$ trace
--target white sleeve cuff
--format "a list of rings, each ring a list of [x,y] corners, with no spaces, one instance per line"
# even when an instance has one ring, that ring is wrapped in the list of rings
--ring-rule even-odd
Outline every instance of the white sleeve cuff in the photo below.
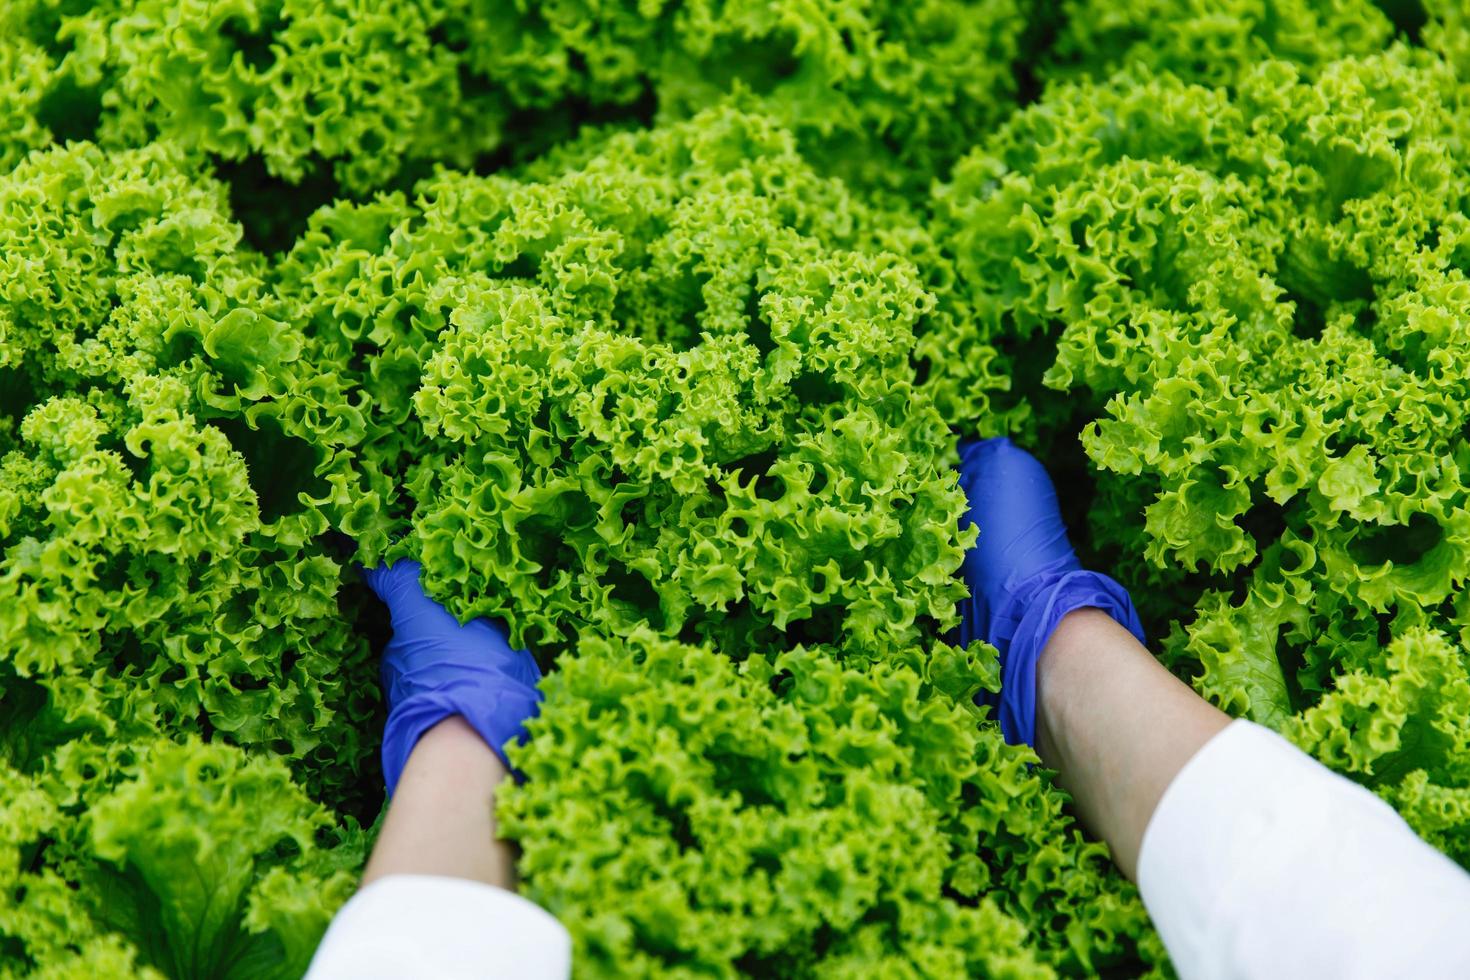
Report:
[[[564,980],[570,975],[571,939],[563,926],[539,906],[509,891],[470,880],[436,876],[396,875],[385,877],[363,888],[340,910],[320,944],[307,975],[307,980],[371,980],[406,977],[467,978],[519,978],[523,980]]]
[[[1470,875],[1418,838],[1388,805],[1365,789],[1326,769],[1275,733],[1246,721],[1236,721],[1211,740],[1189,761],[1166,790],[1143,836],[1138,871],[1139,890],[1181,978],[1272,977],[1470,977]]]

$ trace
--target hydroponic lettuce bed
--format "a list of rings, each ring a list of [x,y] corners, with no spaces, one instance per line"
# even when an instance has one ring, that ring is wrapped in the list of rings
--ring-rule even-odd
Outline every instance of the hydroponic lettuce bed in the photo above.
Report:
[[[382,802],[374,651],[387,627],[351,565],[418,556],[430,591],[460,616],[501,616],[547,667],[546,703],[500,816],[521,849],[524,890],[567,923],[581,975],[1002,976],[1169,972],[1134,889],[1077,829],[1060,794],[970,701],[997,677],[992,650],[950,647],[964,535],[952,465],[957,437],[1012,432],[1058,470],[1088,558],[1135,591],[1162,659],[1227,711],[1266,723],[1388,800],[1435,846],[1470,867],[1470,282],[1470,25],[1456,2],[918,0],[583,3],[490,0],[10,0],[0,11],[0,911],[0,976],[278,977],[300,974],[332,912],[351,893]]]

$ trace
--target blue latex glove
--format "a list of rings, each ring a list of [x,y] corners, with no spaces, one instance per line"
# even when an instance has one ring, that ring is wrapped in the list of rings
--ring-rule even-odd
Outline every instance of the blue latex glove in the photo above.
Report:
[[[524,733],[524,723],[537,713],[541,696],[536,686],[542,674],[528,651],[512,649],[504,629],[484,617],[462,625],[443,606],[426,595],[420,584],[420,563],[404,559],[389,566],[363,570],[363,579],[389,608],[394,635],[382,654],[381,674],[388,710],[382,746],[382,763],[390,796],[394,791],[412,748],[426,731],[449,716],[460,715],[505,762],[505,744]]]
[[[967,497],[966,523],[979,527],[978,543],[966,554],[961,570],[972,597],[962,605],[961,645],[983,638],[999,651],[1002,688],[998,697],[985,691],[981,698],[997,710],[1006,741],[1034,746],[1036,723],[1036,664],[1041,652],[1064,615],[1081,608],[1101,608],[1144,643],[1143,629],[1126,589],[1104,574],[1084,570],[1071,545],[1057,504],[1055,488],[1041,463],[1004,437],[960,444],[960,484]]]

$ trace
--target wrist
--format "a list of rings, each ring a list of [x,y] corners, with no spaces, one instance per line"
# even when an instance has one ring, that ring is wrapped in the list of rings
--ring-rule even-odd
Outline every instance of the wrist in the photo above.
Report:
[[[427,729],[420,738],[419,745],[428,747],[429,751],[460,755],[487,755],[493,759],[499,759],[482,735],[471,725],[464,715],[455,713],[450,715]]]
[[[1080,610],[1092,610],[1143,642],[1142,626],[1125,589],[1106,575],[1058,563],[1021,583],[991,617],[988,639],[1000,654],[1002,681],[998,716],[1004,736],[1012,744],[1037,745],[1039,659],[1064,619]]]
[[[430,767],[434,772],[447,771],[453,773],[456,780],[465,781],[471,788],[482,784],[493,785],[505,777],[507,769],[496,753],[462,715],[455,714],[445,718],[427,729],[410,752],[408,763],[403,771],[405,780],[417,768]]]
[[[493,748],[461,709],[439,696],[431,694],[407,699],[390,710],[384,732],[382,747],[383,768],[389,796],[397,796],[400,781],[408,778],[413,760],[446,759],[454,766],[465,766],[467,772],[479,772],[478,759],[485,754],[495,757]],[[504,764],[496,756],[496,762],[504,769]]]
[[[464,671],[450,683],[415,691],[393,704],[389,711],[383,738],[383,771],[391,795],[410,754],[430,729],[453,717],[499,759],[502,766],[520,778],[520,774],[510,767],[505,752],[509,743],[526,735],[526,723],[536,715],[541,695],[532,679],[514,676],[502,670],[490,668],[474,671]]]
[[[1064,754],[1070,718],[1077,705],[1077,697],[1085,697],[1088,686],[1087,673],[1097,665],[1089,662],[1088,649],[1099,632],[1119,628],[1108,614],[1099,609],[1087,607],[1073,610],[1063,617],[1044,646],[1036,664],[1036,751],[1044,763],[1055,769]]]

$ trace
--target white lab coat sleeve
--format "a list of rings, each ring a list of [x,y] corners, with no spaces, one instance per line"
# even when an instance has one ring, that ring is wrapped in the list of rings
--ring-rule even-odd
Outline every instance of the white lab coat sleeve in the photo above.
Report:
[[[1183,980],[1227,978],[1470,978],[1470,875],[1417,837],[1394,810],[1372,793],[1320,765],[1274,732],[1249,722],[1235,721],[1200,749],[1168,787],[1144,833],[1137,880],[1143,900]]]
[[[456,980],[475,978],[516,978],[520,980],[566,980],[570,973],[571,945],[567,930],[544,909],[509,891],[469,880],[435,876],[392,875],[369,884],[352,897],[337,914],[319,946],[307,974],[307,980],[376,980],[428,977]]]

